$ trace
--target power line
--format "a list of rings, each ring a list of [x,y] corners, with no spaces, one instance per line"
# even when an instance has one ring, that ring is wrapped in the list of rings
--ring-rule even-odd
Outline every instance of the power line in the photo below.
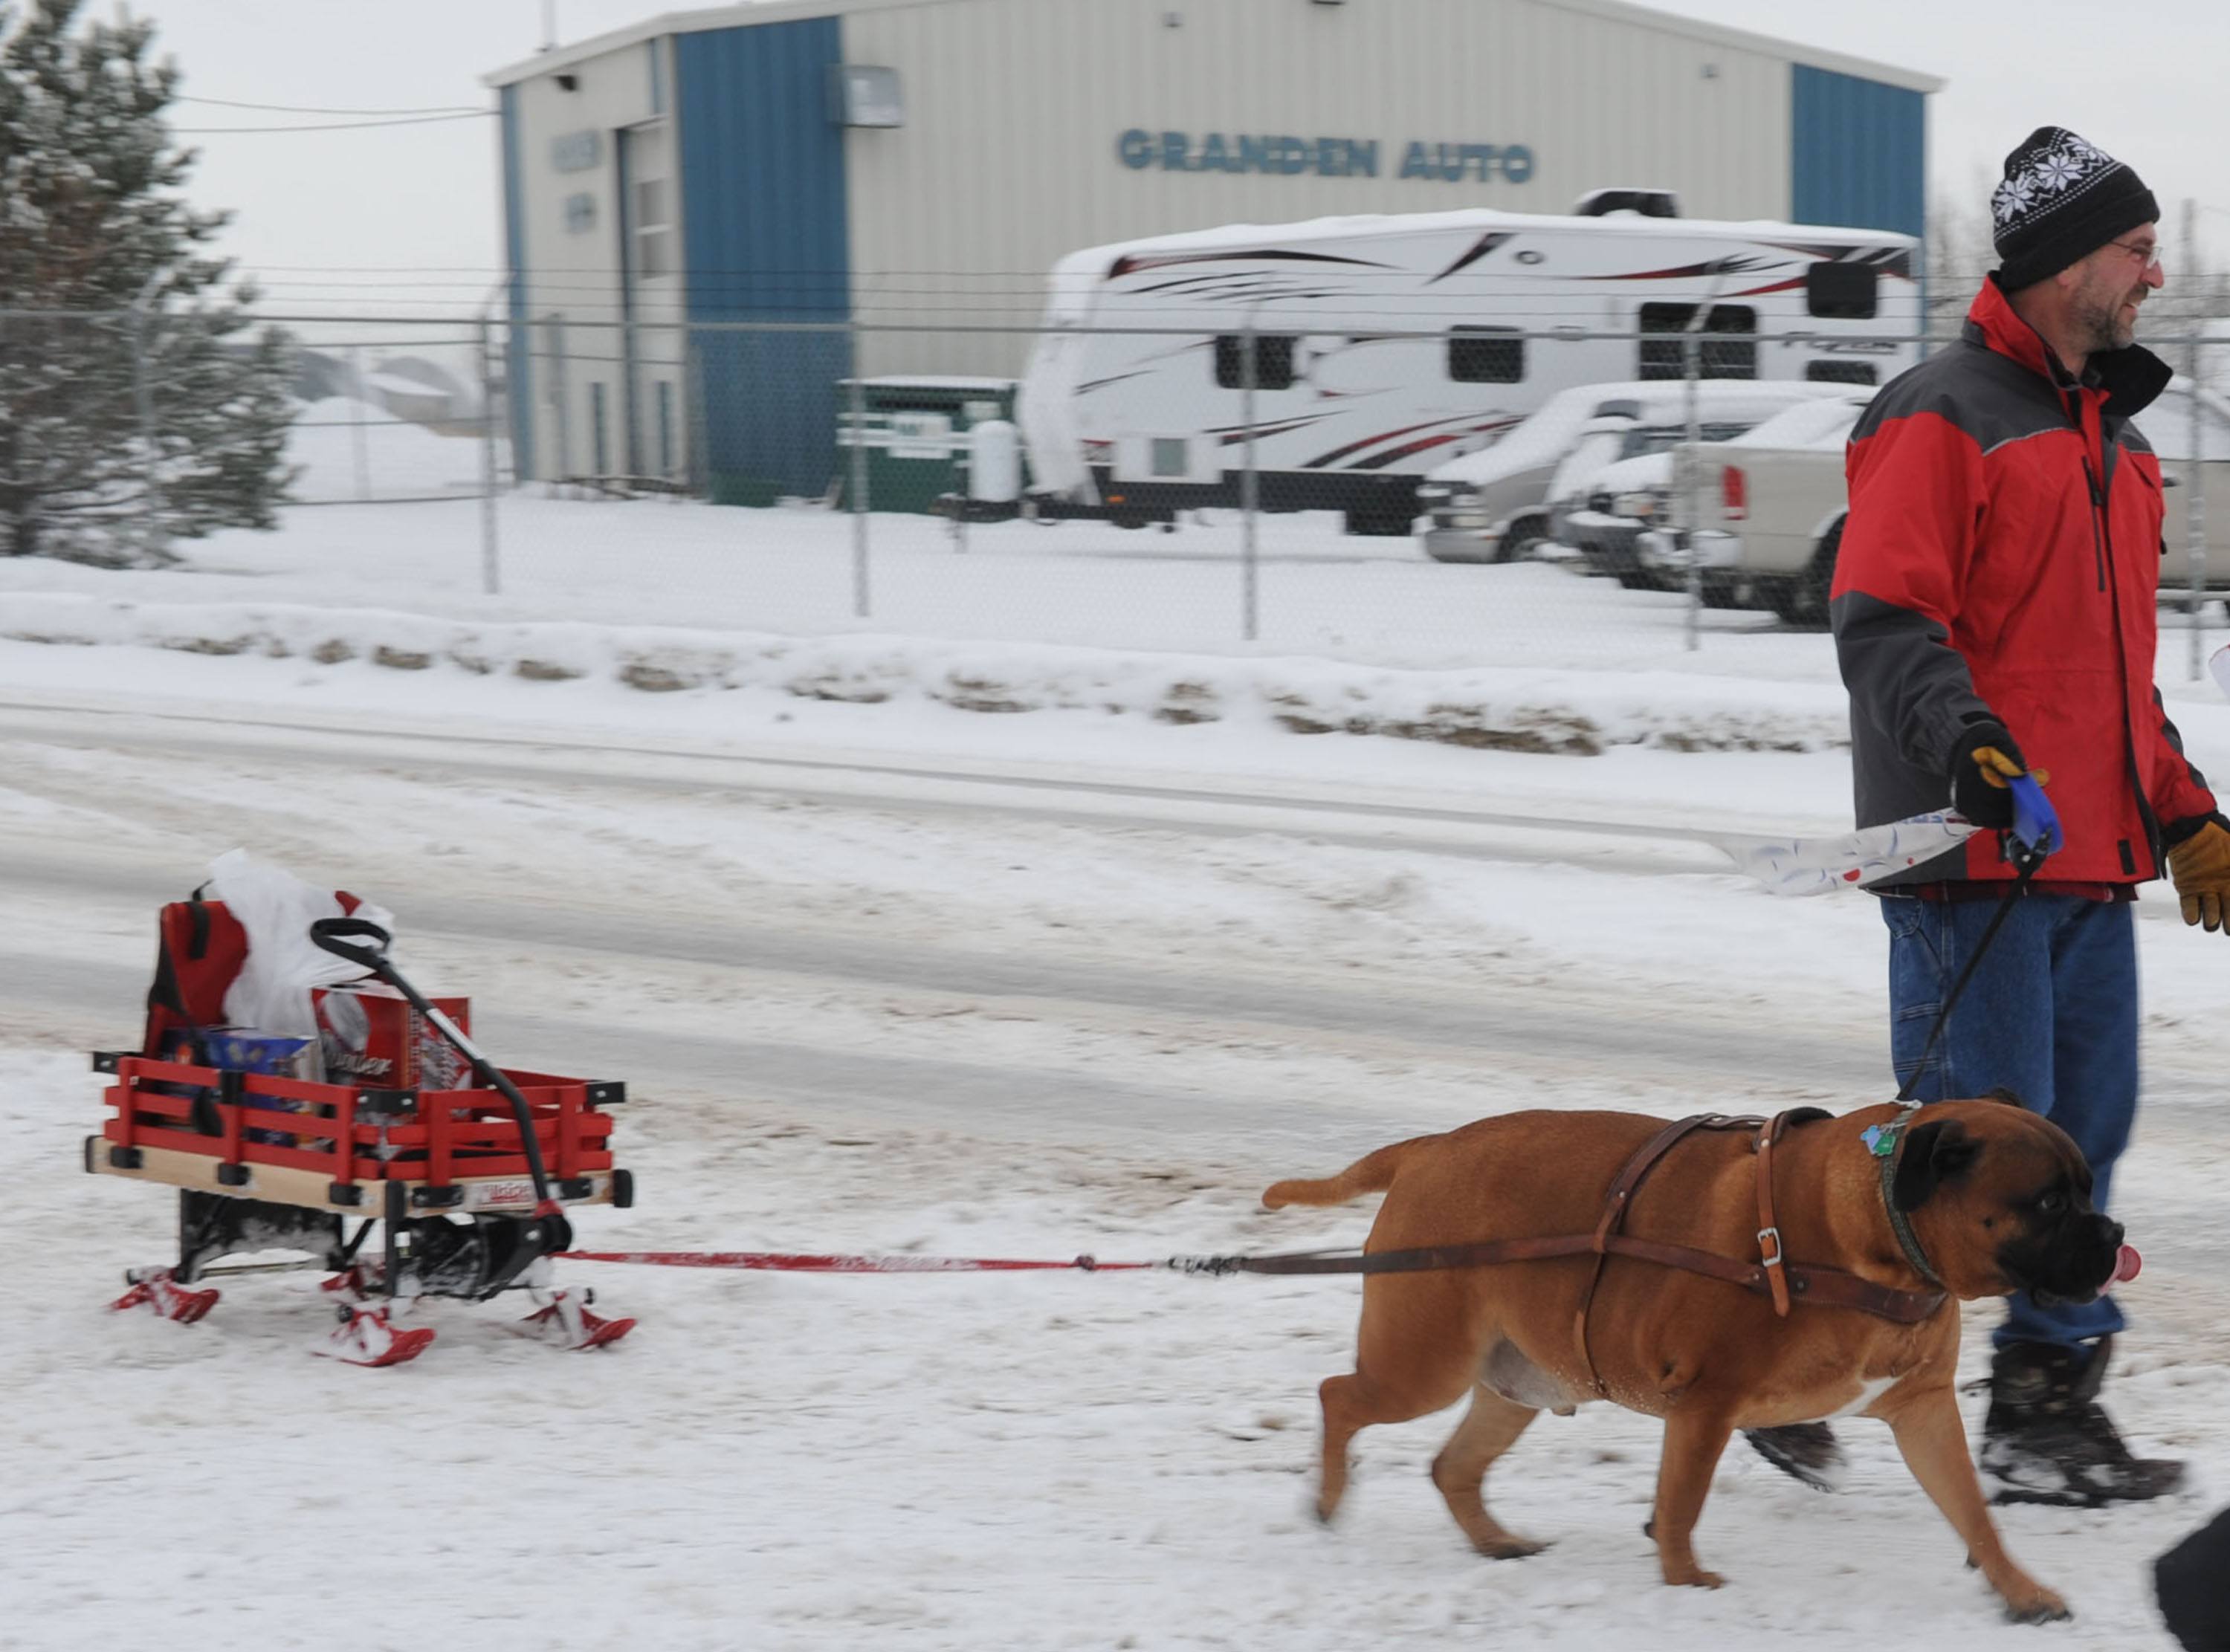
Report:
[[[358,129],[494,118],[496,111],[483,110],[461,113],[414,117],[407,119],[230,128],[195,128],[176,127],[171,129],[175,135],[214,135],[263,133],[285,133]]]
[[[448,113],[482,113],[487,112],[475,106],[458,106],[383,109],[271,105],[178,94],[175,101],[259,111],[325,115],[393,117],[432,115]]]

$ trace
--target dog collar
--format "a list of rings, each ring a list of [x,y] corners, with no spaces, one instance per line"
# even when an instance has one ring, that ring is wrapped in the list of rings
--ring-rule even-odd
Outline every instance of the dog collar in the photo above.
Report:
[[[1878,1163],[1882,1199],[1889,1224],[1907,1261],[1927,1282],[1939,1289],[1948,1289],[1930,1265],[1905,1213],[1898,1208],[1894,1195],[1894,1183],[1902,1155],[1906,1128],[1923,1104],[1908,1104],[1889,1124],[1869,1126],[1859,1136]]]

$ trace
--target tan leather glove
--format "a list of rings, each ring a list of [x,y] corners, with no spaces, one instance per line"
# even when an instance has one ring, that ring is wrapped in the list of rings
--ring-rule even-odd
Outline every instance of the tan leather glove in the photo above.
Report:
[[[2201,926],[2208,932],[2226,931],[2225,913],[2230,907],[2230,833],[2219,820],[2211,820],[2168,853],[2170,878],[2178,894],[2185,923]]]

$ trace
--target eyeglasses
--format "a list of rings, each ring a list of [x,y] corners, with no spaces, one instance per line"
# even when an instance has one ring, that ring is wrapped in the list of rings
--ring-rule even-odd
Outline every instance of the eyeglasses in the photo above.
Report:
[[[2157,241],[2149,244],[2133,244],[2118,240],[2106,244],[2128,253],[2145,268],[2158,267],[2164,268],[2166,260],[2164,246]]]

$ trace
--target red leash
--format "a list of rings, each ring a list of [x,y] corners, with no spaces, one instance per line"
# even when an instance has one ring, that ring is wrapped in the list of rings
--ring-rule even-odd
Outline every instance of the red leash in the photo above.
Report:
[[[1107,1271],[1157,1269],[1170,1265],[1163,1263],[1100,1263],[1088,1255],[1067,1261],[1024,1260],[934,1257],[742,1252],[564,1252],[557,1253],[564,1260],[687,1268],[777,1270],[822,1273],[931,1273],[988,1271],[1056,1270]]]

